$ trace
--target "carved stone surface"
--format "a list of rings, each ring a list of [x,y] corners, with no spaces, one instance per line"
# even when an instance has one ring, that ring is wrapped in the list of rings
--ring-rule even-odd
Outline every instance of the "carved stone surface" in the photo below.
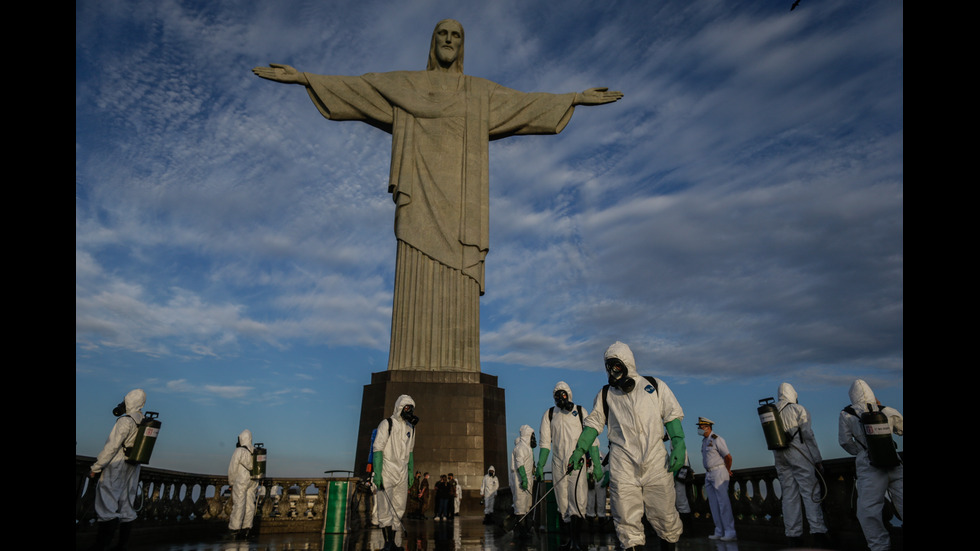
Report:
[[[428,472],[437,480],[440,474],[453,473],[464,489],[464,502],[461,506],[464,511],[474,510],[474,503],[479,499],[478,490],[487,467],[493,464],[501,475],[506,473],[507,465],[505,391],[497,386],[497,377],[488,374],[464,372],[383,371],[372,374],[372,383],[364,387],[355,466],[356,474],[366,470],[371,433],[392,410],[397,397],[402,394],[410,394],[416,402],[415,412],[421,419],[416,429],[415,470]],[[507,486],[506,475],[501,477],[501,486]]]
[[[489,249],[489,141],[517,135],[558,133],[568,124],[576,105],[596,105],[618,101],[623,95],[600,87],[568,94],[524,93],[463,73],[464,31],[459,21],[441,20],[432,33],[426,70],[366,74],[362,76],[326,76],[302,72],[281,63],[252,69],[256,76],[278,82],[303,85],[319,112],[327,119],[362,121],[393,135],[389,190],[396,205],[395,224],[397,247],[388,371],[407,374],[378,381],[378,373],[364,391],[355,472],[364,472],[371,432],[389,413],[398,394],[411,394],[423,423],[416,433],[415,461],[418,468],[437,474],[453,472],[468,491],[480,482],[486,467],[493,463],[499,472],[507,473],[507,448],[503,391],[480,377],[479,298],[484,292],[484,260]],[[424,372],[439,374],[436,380],[425,382]]]
[[[431,38],[427,70],[366,74],[362,76],[327,76],[301,72],[287,65],[277,64],[252,69],[257,76],[278,82],[304,85],[319,113],[329,120],[361,120],[393,135],[389,190],[396,205],[395,232],[398,243],[388,370],[479,371],[479,296],[484,292],[484,260],[489,248],[489,141],[524,134],[558,134],[570,120],[575,105],[595,105],[617,101],[623,94],[599,88],[568,94],[522,93],[484,79],[463,75],[464,30],[456,20],[438,22]]]

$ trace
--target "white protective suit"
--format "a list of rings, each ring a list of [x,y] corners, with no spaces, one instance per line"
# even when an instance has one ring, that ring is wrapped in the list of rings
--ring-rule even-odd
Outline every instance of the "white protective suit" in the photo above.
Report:
[[[399,527],[406,508],[409,483],[409,461],[415,445],[415,428],[401,417],[401,412],[406,405],[416,406],[414,401],[409,395],[401,395],[396,400],[393,414],[378,425],[372,452],[383,452],[383,464],[381,469],[383,489],[379,489],[376,497],[378,522],[380,527]]]
[[[555,487],[554,491],[559,511],[564,522],[570,522],[571,516],[585,517],[588,501],[588,472],[584,468],[565,476],[560,475],[565,472],[569,460],[576,447],[584,425],[584,420],[590,412],[581,406],[573,406],[570,412],[555,406],[544,411],[540,427],[540,449],[549,449]],[[561,389],[567,392],[569,403],[574,399],[570,386],[560,380],[553,389],[553,394]]]
[[[496,472],[495,468],[491,465],[488,469],[487,473],[484,477],[481,485],[480,494],[484,499],[484,511],[485,515],[493,514],[494,509],[494,504],[497,491],[499,487],[499,481],[497,477],[489,475],[492,470],[495,474]]]
[[[455,482],[455,496],[453,499],[453,511],[455,515],[459,515],[463,490],[462,487],[461,482],[459,478],[454,477],[451,482]]]
[[[512,453],[512,467],[513,471],[512,478],[515,483],[512,487],[513,499],[513,507],[515,515],[523,515],[527,513],[532,502],[534,479],[534,457],[530,442],[531,438],[534,433],[533,429],[527,425],[522,425],[520,429],[520,435]],[[527,487],[522,489],[519,468],[524,467]]]
[[[248,529],[252,527],[256,509],[256,497],[258,486],[258,480],[251,479],[251,473],[254,449],[252,443],[252,433],[247,428],[238,435],[238,445],[232,455],[228,469],[228,482],[232,487],[232,509],[229,520],[229,530]]]
[[[903,502],[903,464],[886,471],[871,465],[867,453],[867,443],[863,427],[858,417],[845,410],[840,413],[839,424],[839,443],[844,450],[855,456],[856,482],[858,494],[856,513],[869,547],[871,551],[881,551],[890,549],[890,538],[882,518],[885,496],[887,491],[899,516],[904,519]],[[852,384],[849,393],[852,409],[859,414],[867,410],[867,403],[877,408],[877,401],[872,391],[865,381],[858,379]],[[880,409],[887,417],[893,433],[902,437],[904,431],[903,415],[893,408],[885,406]]]
[[[789,441],[789,447],[781,450],[773,450],[776,468],[781,490],[781,503],[786,537],[798,537],[803,535],[803,508],[805,508],[811,534],[826,533],[827,529],[820,504],[815,500],[815,493],[818,489],[815,467],[822,459],[812,428],[809,414],[805,407],[798,404],[798,396],[791,384],[785,382],[779,385],[777,407],[780,414],[782,424]]]
[[[608,470],[604,470],[604,475],[602,479],[595,481],[593,487],[588,490],[588,502],[586,512],[586,517],[596,517],[605,518],[606,514],[606,492],[609,478],[609,474]]]
[[[627,377],[634,379],[635,387],[629,394],[611,386],[607,392],[608,412],[603,409],[602,390],[596,396],[591,414],[586,418],[585,425],[601,432],[608,422],[610,486],[612,513],[619,540],[624,548],[643,546],[645,542],[644,530],[641,520],[644,515],[661,538],[671,543],[677,542],[683,529],[675,504],[673,477],[666,467],[668,457],[662,438],[665,423],[683,418],[683,411],[672,391],[662,380],[656,379],[657,389],[645,378],[638,374],[632,352],[626,344],[617,341],[606,350],[604,359],[617,358],[627,367]]]
[[[513,489],[517,487],[519,482],[516,478],[516,468],[514,462],[514,454],[512,453],[509,459],[509,466],[508,475],[509,487]],[[514,449],[520,444],[521,440],[520,434],[514,439]]]
[[[131,522],[138,516],[132,505],[137,495],[140,465],[127,463],[125,449],[134,445],[139,425],[143,420],[142,408],[147,397],[142,389],[134,389],[124,397],[125,414],[117,419],[102,450],[90,470],[94,473],[102,473],[96,488],[95,509],[99,521],[103,522],[117,519],[122,522]]]

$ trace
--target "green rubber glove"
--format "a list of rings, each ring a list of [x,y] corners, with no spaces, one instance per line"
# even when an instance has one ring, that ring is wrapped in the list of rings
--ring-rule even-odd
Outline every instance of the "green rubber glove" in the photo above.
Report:
[[[665,424],[667,432],[672,444],[672,450],[669,465],[669,471],[675,473],[684,465],[686,450],[685,439],[680,419],[675,419]]]
[[[410,452],[408,464],[408,486],[411,487],[414,482],[414,452]]]
[[[528,482],[525,467],[521,465],[518,469],[518,473],[520,478],[520,486],[522,490],[528,490]]]
[[[589,451],[590,456],[592,461],[593,469],[593,475],[595,481],[601,480],[603,476],[603,470],[601,466],[601,461],[598,446],[593,446]]]
[[[374,484],[379,488],[383,488],[382,470],[383,466],[383,451],[374,451],[372,464],[374,473]]]
[[[582,432],[577,442],[576,448],[569,459],[568,470],[580,470],[584,462],[584,456],[587,450],[591,448],[595,439],[598,435],[598,431],[590,427],[585,427]]]
[[[550,454],[550,450],[546,448],[542,448],[539,453],[539,457],[538,462],[536,468],[536,478],[539,482],[544,479],[543,469]]]

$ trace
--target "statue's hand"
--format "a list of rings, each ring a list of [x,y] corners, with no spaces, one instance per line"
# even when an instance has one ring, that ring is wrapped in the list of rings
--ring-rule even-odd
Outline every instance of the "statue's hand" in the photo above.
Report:
[[[576,94],[575,104],[580,105],[598,105],[617,101],[623,97],[623,93],[618,91],[608,91],[608,88],[603,87],[601,88],[592,88]]]
[[[256,67],[252,69],[253,73],[262,78],[283,83],[289,83],[305,85],[308,83],[305,75],[289,65],[281,64],[271,63],[269,67]]]

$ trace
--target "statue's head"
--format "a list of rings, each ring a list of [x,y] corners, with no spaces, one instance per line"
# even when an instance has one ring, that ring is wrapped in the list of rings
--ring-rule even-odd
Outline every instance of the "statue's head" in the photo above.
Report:
[[[433,32],[427,66],[427,70],[444,70],[454,72],[463,73],[464,47],[464,31],[462,25],[457,21],[450,19],[446,19],[438,22]]]

